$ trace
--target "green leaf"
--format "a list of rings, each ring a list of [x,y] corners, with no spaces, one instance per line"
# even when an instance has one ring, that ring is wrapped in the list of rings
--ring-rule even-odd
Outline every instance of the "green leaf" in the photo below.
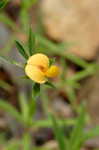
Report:
[[[85,110],[83,105],[81,108],[81,111],[77,121],[73,130],[71,136],[69,144],[69,147],[70,145],[69,149],[74,150],[80,150],[80,149],[82,145],[82,140],[84,133],[83,129],[84,131],[85,122],[85,113],[86,115]]]
[[[11,92],[12,90],[12,86],[3,80],[0,79],[0,87],[6,90],[7,91]]]
[[[78,65],[79,66],[81,66],[83,68],[87,68],[89,64],[90,63],[86,63],[88,62],[79,57],[73,54],[69,54],[68,52],[68,54],[63,57],[65,57],[72,62]]]
[[[23,68],[22,64],[19,63],[14,60],[12,60],[6,57],[2,56],[0,56],[0,60],[12,65],[16,65],[18,67]]]
[[[5,7],[6,3],[7,5],[8,0],[1,0],[0,3],[0,9]]]
[[[86,132],[85,133],[84,137],[84,141],[91,139],[95,137],[99,136],[99,125],[95,127],[90,129]]]
[[[61,127],[59,126],[57,121],[54,116],[51,115],[51,121],[52,119],[54,133],[59,146],[59,149],[62,150],[66,150],[66,143],[64,133]]]
[[[36,83],[34,83],[33,86],[33,91],[32,92],[33,98],[37,98],[35,97],[39,96],[40,92],[40,84]]]
[[[19,121],[21,122],[22,120],[21,115],[13,106],[1,99],[0,100],[0,109],[4,110],[5,111],[10,114],[10,115],[14,117]]]
[[[80,71],[73,76],[69,79],[68,77],[67,82],[69,81],[69,82],[82,80],[84,78],[94,74],[94,72],[95,74],[98,68],[96,68],[97,66],[95,63],[94,65],[92,64],[88,66],[84,71]]]
[[[35,51],[35,35],[33,33],[31,28],[30,27],[29,34],[29,38],[28,42],[29,52],[30,56],[33,55],[33,51]]]
[[[26,54],[25,50],[21,44],[17,41],[16,42],[16,46],[19,51],[20,54],[26,59],[28,59],[28,55]]]
[[[55,85],[48,81],[44,83],[46,84],[45,85],[49,86],[51,88],[56,88]]]

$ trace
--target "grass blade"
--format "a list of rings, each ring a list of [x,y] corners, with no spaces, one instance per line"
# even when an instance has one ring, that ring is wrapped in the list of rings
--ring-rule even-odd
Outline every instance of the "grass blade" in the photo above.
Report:
[[[73,150],[79,150],[80,147],[82,143],[82,139],[84,131],[83,133],[83,131],[85,123],[85,111],[83,107],[81,109],[80,117],[79,115],[76,125],[75,123],[75,127],[72,132],[69,145],[70,145],[70,149]]]
[[[59,149],[62,150],[66,150],[65,139],[65,137],[63,133],[62,129],[58,124],[55,118],[53,118],[55,117],[51,115],[51,121],[52,119],[54,133],[59,146]]]

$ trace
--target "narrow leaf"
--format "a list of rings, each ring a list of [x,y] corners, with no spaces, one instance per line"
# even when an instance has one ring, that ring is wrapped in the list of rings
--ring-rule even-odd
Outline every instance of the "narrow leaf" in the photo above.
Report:
[[[22,121],[21,116],[21,115],[13,106],[1,99],[0,100],[0,109],[2,109],[6,112],[10,114],[12,116],[16,118],[17,120]]]
[[[51,115],[51,121],[52,119],[54,133],[59,146],[59,149],[62,150],[66,150],[66,146],[65,141],[66,143],[64,133],[62,129],[58,124],[58,123],[55,118],[55,117]]]
[[[12,90],[12,86],[5,81],[0,79],[0,87],[6,90],[11,92]]]
[[[76,125],[75,123],[75,127],[73,131],[72,132],[70,141],[69,146],[70,144],[70,149],[73,150],[80,150],[80,146],[83,146],[81,145],[82,143],[82,138],[84,134],[84,131],[83,131],[85,123],[85,110],[83,106],[82,105],[80,116],[79,115]]]
[[[35,50],[35,36],[34,36],[31,28],[30,27],[29,34],[29,38],[28,42],[29,52],[30,56],[33,55],[33,51]]]
[[[28,59],[28,55],[26,54],[25,50],[21,44],[17,41],[16,42],[16,46],[19,51],[20,54],[26,59]]]

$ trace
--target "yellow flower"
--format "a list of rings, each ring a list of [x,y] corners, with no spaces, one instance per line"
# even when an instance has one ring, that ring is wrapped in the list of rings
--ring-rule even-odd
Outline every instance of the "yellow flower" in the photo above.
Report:
[[[38,54],[35,54],[30,57],[29,58],[25,67],[25,72],[28,77],[34,81],[41,84],[46,82],[47,80],[47,78],[51,78],[56,77],[59,73],[59,68],[56,66],[55,65],[49,66],[49,58],[45,55],[41,53],[36,53]]]

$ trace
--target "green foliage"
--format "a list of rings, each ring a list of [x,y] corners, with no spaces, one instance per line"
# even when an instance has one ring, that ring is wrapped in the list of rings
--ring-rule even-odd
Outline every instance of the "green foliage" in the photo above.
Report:
[[[31,119],[35,113],[36,109],[36,102],[34,101],[36,101],[33,95],[33,92],[29,102],[29,117],[32,123],[32,119]],[[32,125],[32,124],[31,123],[31,125]]]
[[[69,145],[71,150],[80,150],[80,149],[82,146],[82,137],[84,134],[85,119],[85,113],[86,115],[85,110],[82,106],[80,114],[77,120],[77,123],[76,123],[74,128],[71,134],[70,141],[69,140]]]
[[[33,53],[35,52],[35,41],[36,43],[35,39],[35,35],[33,33],[31,28],[30,27],[29,33],[29,37],[28,42],[29,52],[30,56],[34,54]]]
[[[51,115],[51,119],[53,124],[54,133],[59,146],[59,149],[61,150],[65,150],[63,149],[68,150],[68,149],[73,150],[80,150],[83,146],[84,144],[87,140],[97,136],[99,136],[99,126],[97,126],[94,128],[90,129],[87,131],[84,130],[85,125],[86,121],[86,113],[84,105],[81,106],[80,114],[77,119],[74,125],[74,127],[72,131],[71,129],[71,133],[69,138],[66,138],[63,129],[62,131],[62,126],[59,125],[58,120],[56,120],[54,116]],[[66,128],[66,123],[65,121],[65,125],[63,121],[63,123],[65,126]]]
[[[99,125],[97,125],[97,126],[88,130],[83,137],[83,141],[86,142],[86,141],[95,137],[99,136]]]
[[[81,108],[80,115],[78,106],[75,105],[76,95],[75,89],[76,89],[80,88],[79,81],[89,76],[94,74],[99,68],[98,64],[90,63],[72,54],[67,53],[66,50],[70,48],[72,45],[72,43],[63,43],[57,44],[47,39],[44,35],[37,32],[32,32],[32,28],[30,28],[28,33],[29,37],[28,40],[28,44],[26,45],[27,49],[18,41],[16,41],[16,46],[19,52],[26,60],[32,55],[36,52],[42,52],[50,55],[55,55],[60,56],[60,57],[64,62],[61,63],[62,69],[63,70],[61,74],[63,75],[61,80],[60,83],[59,83],[54,86],[51,82],[47,81],[44,85],[45,89],[46,87],[47,86],[53,88],[56,90],[59,88],[64,87],[64,91],[65,89],[67,94],[69,100],[70,100],[72,108],[78,113],[78,117],[77,118],[69,119],[61,120],[63,119],[56,119],[53,115],[49,115],[48,111],[46,111],[48,118],[44,120],[39,120],[35,121],[34,116],[36,109],[36,102],[38,98],[38,96],[40,96],[42,85],[41,85],[37,83],[32,83],[31,97],[27,99],[25,95],[21,93],[19,98],[20,100],[20,112],[19,112],[11,105],[7,102],[3,100],[0,100],[0,109],[2,109],[6,112],[13,116],[16,120],[22,124],[25,129],[24,134],[21,140],[17,143],[18,142],[11,143],[7,143],[6,150],[18,150],[20,145],[23,150],[28,150],[32,149],[31,146],[31,138],[29,134],[30,127],[34,128],[47,127],[53,128],[54,134],[59,146],[59,150],[80,150],[81,148],[87,140],[97,136],[99,136],[99,126],[98,126],[87,131],[84,130],[84,129],[86,122],[86,114],[85,110],[83,106]],[[19,29],[13,20],[6,15],[3,11],[0,14],[0,21],[4,23],[9,27],[15,32],[17,32],[17,31],[21,33],[22,31],[26,34],[30,25],[29,26],[30,22],[29,10],[36,1],[37,0],[22,0],[21,2],[20,15],[20,20],[19,21],[21,25]],[[80,71],[73,76],[67,79],[66,77],[66,73],[68,66],[66,63],[66,60],[68,60],[79,66],[84,70]],[[0,61],[3,61],[9,64],[12,64],[17,66],[23,68],[23,65],[18,62],[15,61],[3,56],[0,56]],[[70,126],[72,125],[73,126],[73,130],[71,130],[70,137],[66,137],[66,135],[64,135],[63,126]],[[11,91],[11,86],[3,81],[0,80],[0,87],[4,88],[6,90]],[[44,106],[46,110],[48,109],[47,102],[49,98],[44,92],[43,97],[43,99],[44,97],[46,102],[45,102]],[[0,3],[0,9],[5,7],[4,6],[7,4],[7,0],[1,0]],[[54,64],[55,59],[50,59],[50,65]],[[16,35],[12,35],[12,40],[16,39]],[[37,149],[41,150],[43,148],[36,148],[38,147],[34,148]],[[10,46],[6,45],[8,49],[8,47]],[[11,45],[10,48],[11,50]],[[1,140],[2,136],[0,139]]]
[[[20,54],[27,60],[28,58],[28,56],[25,50],[21,44],[19,43],[21,42],[16,41],[16,46]]]
[[[18,112],[12,105],[1,99],[0,100],[0,109],[4,110],[4,111],[12,116],[19,122],[24,126],[26,127],[30,127],[31,123],[32,123],[32,119],[35,109],[35,104],[33,108],[33,103],[28,102],[26,98],[23,94],[20,94],[20,102],[19,100],[20,108],[21,112]],[[32,108],[32,112],[31,110]]]
[[[36,128],[40,128],[47,127],[52,128],[53,126],[52,118],[51,120],[49,116],[49,118],[45,120],[39,120],[33,123],[35,124],[31,125]],[[68,126],[75,125],[76,119],[70,119],[72,118],[68,119],[57,119],[57,122],[59,126],[63,126],[65,124]],[[64,124],[63,125],[63,123],[64,123]]]
[[[66,143],[64,133],[62,129],[58,124],[54,116],[51,115],[51,118],[52,120],[54,133],[59,146],[59,149],[62,150],[66,150]]]
[[[39,96],[40,92],[40,84],[36,83],[33,84],[32,97],[37,98],[35,97]]]
[[[6,90],[7,91],[11,92],[12,88],[13,87],[6,82],[2,80],[0,80],[0,87]]]
[[[0,100],[0,109],[1,109],[8,113],[12,116],[16,118],[15,119],[19,120],[17,121],[22,121],[21,114],[11,105],[5,101],[1,99]]]
[[[49,81],[45,82],[45,84],[46,85],[51,88],[55,88],[54,89],[56,88],[54,84]]]
[[[70,81],[68,82],[72,81],[76,81],[76,82],[90,75],[93,75],[95,73],[97,73],[95,72],[99,69],[98,68],[97,64],[91,64],[93,65],[88,65],[88,66],[85,70],[81,71],[80,71],[73,76],[69,79],[68,77],[67,82]]]
[[[22,0],[22,4],[24,7],[29,8],[36,2],[38,1],[36,0],[27,0],[29,1],[25,0]]]
[[[59,149],[62,150],[69,150],[67,149],[74,150],[80,150],[84,143],[83,138],[83,137],[85,133],[84,134],[85,119],[85,111],[83,107],[81,109],[80,115],[77,120],[75,124],[75,126],[73,130],[71,132],[70,138],[67,139],[64,134],[64,131],[63,131],[61,126],[59,126],[57,120],[52,116],[51,116],[53,124],[54,133],[57,141],[59,145]]]
[[[23,148],[23,150],[30,150],[31,148],[31,139],[29,138],[31,138],[29,134],[27,133],[25,134],[24,134],[22,142]]]
[[[0,3],[0,9],[5,7],[6,3],[7,5],[8,0],[1,0]]]
[[[13,20],[10,19],[12,18],[9,18],[6,14],[2,12],[2,14],[0,11],[0,21],[2,22],[15,31],[18,31],[19,30],[17,26]]]
[[[21,3],[20,17],[20,21],[22,26],[22,30],[27,33],[28,31],[29,26],[31,17],[30,18],[29,11],[30,7],[31,8],[33,4],[36,4],[34,3],[38,0],[27,0],[29,1],[25,0],[22,0]]]

